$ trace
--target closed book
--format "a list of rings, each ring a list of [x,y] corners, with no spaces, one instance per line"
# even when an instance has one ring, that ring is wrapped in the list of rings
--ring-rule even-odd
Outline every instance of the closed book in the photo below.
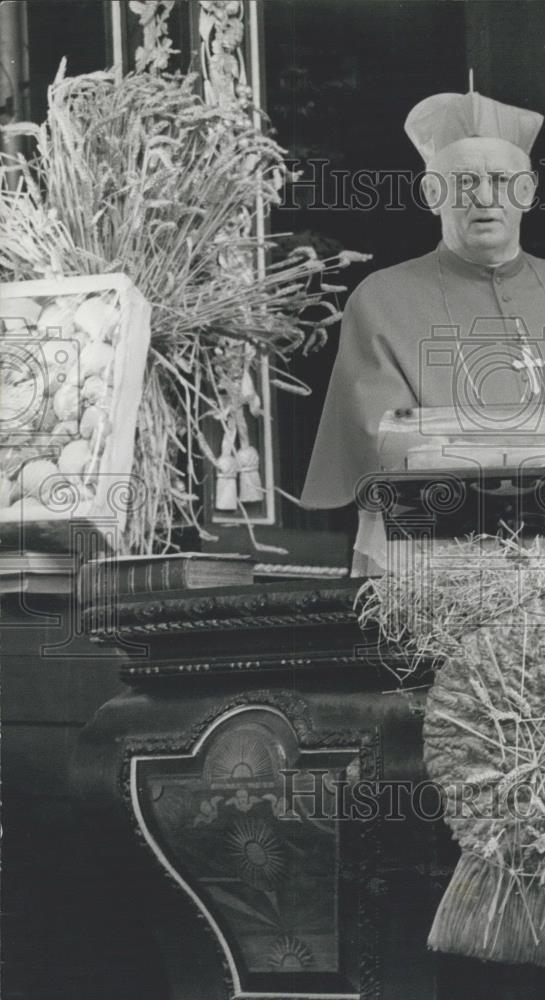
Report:
[[[199,552],[185,552],[181,554],[137,557],[125,556],[89,561],[81,568],[78,581],[78,598],[81,604],[107,603],[118,595],[128,596],[177,590],[253,584],[253,571],[255,560],[249,555],[225,553],[210,555]]]

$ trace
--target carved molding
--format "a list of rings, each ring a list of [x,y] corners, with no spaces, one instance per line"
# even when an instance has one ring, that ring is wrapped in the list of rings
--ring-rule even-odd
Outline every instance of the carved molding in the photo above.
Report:
[[[308,590],[288,586],[270,589],[249,587],[244,591],[227,588],[205,596],[184,594],[176,597],[150,600],[148,595],[142,595],[142,599],[116,601],[114,615],[111,606],[90,608],[85,613],[85,618],[96,637],[110,637],[114,619],[117,631],[137,636],[178,634],[186,632],[230,630],[282,626],[356,623],[354,603],[359,584],[355,583]]]
[[[377,767],[382,767],[377,741],[377,731],[371,731],[364,734],[360,731],[330,731],[326,733],[315,728],[310,710],[305,699],[289,691],[263,689],[241,693],[228,700],[221,700],[205,715],[200,718],[188,732],[163,732],[157,735],[148,733],[123,739],[124,766],[122,770],[122,779],[127,777],[126,767],[131,758],[138,754],[191,753],[195,746],[203,736],[218,720],[240,708],[273,708],[286,718],[293,730],[302,749],[312,749],[321,745],[326,746],[349,747],[360,746],[377,747]],[[128,787],[125,781],[120,787],[127,801]]]
[[[351,612],[334,611],[317,613],[301,613],[218,618],[207,618],[188,622],[164,621],[141,624],[126,624],[121,620],[115,634],[127,637],[141,638],[146,636],[159,638],[174,635],[216,631],[231,632],[243,630],[253,630],[269,628],[290,627],[309,625],[331,625],[356,624],[356,616]],[[123,614],[123,606],[120,613]]]
[[[133,665],[121,668],[120,673],[121,678],[129,683],[140,680],[168,678],[209,673],[245,673],[260,671],[289,669],[296,670],[307,668],[353,666],[370,660],[373,654],[368,651],[364,651],[363,646],[355,646],[353,655],[324,651],[308,656],[283,656],[279,654],[272,654],[249,658],[211,658],[207,660],[189,659],[185,662]]]

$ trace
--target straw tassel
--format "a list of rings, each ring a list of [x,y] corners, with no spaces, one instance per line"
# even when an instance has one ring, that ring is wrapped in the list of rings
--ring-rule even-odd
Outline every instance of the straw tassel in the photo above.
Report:
[[[256,448],[250,444],[248,428],[244,412],[244,406],[248,406],[250,412],[255,418],[261,414],[261,400],[255,388],[254,383],[250,370],[250,365],[255,352],[247,347],[245,354],[244,372],[241,379],[239,403],[236,414],[236,418],[240,447],[236,454],[237,467],[239,475],[239,498],[242,503],[252,503],[259,502],[263,499],[264,491],[259,470],[260,460],[259,454]]]
[[[236,457],[237,467],[240,476],[239,485],[239,495],[241,502],[246,503],[257,502],[262,500],[264,491],[262,486],[259,468],[259,455],[255,447],[249,445],[238,450]]]
[[[216,510],[233,511],[238,508],[237,486],[237,461],[233,451],[236,429],[235,421],[230,417],[223,437],[221,454],[216,463],[216,495],[215,506]]]

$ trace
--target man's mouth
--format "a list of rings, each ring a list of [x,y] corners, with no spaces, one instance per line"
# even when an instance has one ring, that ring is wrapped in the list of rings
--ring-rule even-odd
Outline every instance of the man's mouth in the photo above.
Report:
[[[484,225],[488,225],[501,222],[501,220],[498,216],[482,215],[478,215],[470,220],[471,224]]]

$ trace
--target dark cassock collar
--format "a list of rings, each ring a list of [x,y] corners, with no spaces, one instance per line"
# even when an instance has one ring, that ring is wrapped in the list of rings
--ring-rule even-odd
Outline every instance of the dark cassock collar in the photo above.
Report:
[[[464,259],[449,249],[442,239],[437,247],[436,251],[443,269],[467,279],[484,279],[489,280],[493,276],[511,277],[519,273],[524,266],[524,254],[520,247],[516,256],[512,259],[502,264],[496,265],[484,265]]]

